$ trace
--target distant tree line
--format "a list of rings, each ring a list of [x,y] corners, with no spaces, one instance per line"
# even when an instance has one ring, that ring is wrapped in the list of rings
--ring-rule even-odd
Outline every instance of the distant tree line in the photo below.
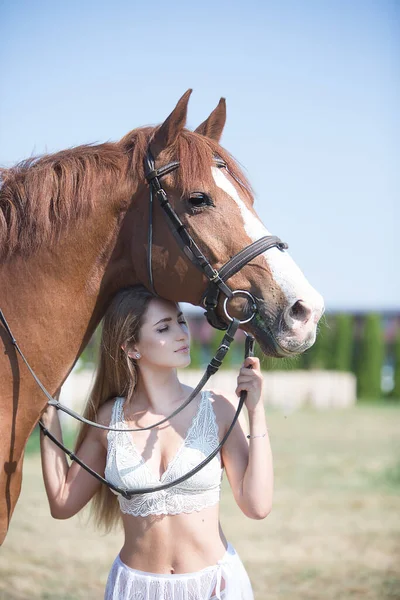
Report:
[[[393,343],[385,344],[381,315],[377,313],[369,313],[361,321],[350,314],[343,313],[334,315],[324,315],[318,326],[318,332],[316,341],[310,349],[301,355],[291,358],[285,358],[277,359],[264,356],[258,348],[256,352],[260,359],[263,370],[326,369],[354,373],[357,378],[357,395],[359,399],[371,400],[379,398],[385,395],[381,388],[382,376],[382,369],[387,355],[394,369],[394,388],[386,395],[400,401],[400,325],[398,325]],[[243,344],[234,344],[224,363],[223,368],[237,368],[243,359]],[[197,341],[192,341],[192,367],[200,368],[205,366],[204,355],[204,348]],[[206,354],[207,358],[211,358],[211,352],[216,349],[223,333],[216,331]]]

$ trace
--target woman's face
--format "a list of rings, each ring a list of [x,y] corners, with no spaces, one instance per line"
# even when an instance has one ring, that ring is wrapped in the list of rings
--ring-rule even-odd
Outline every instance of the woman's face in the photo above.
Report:
[[[150,364],[162,367],[184,368],[190,364],[190,338],[186,321],[178,305],[165,300],[156,298],[151,300],[144,316],[143,323],[139,336],[139,341],[134,348],[140,353],[141,357],[138,361],[138,365]]]

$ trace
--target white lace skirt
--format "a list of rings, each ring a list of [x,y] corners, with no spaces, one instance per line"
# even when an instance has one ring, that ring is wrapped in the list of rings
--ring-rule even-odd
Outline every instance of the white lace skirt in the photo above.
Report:
[[[232,546],[228,544],[224,557],[214,565],[193,573],[179,574],[155,574],[133,569],[124,564],[118,555],[113,564],[108,578],[104,600],[254,600],[251,584],[243,564]]]

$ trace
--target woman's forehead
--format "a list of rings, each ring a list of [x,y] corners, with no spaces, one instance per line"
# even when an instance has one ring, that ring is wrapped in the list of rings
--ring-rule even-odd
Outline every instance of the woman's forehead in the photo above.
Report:
[[[164,299],[160,298],[156,298],[151,300],[147,309],[144,319],[144,323],[153,325],[161,319],[168,318],[176,318],[176,316],[182,312],[178,304],[174,302]]]

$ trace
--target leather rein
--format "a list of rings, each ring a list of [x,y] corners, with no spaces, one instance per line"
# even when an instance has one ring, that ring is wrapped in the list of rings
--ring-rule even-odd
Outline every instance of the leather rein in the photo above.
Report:
[[[33,371],[13,335],[3,313],[0,308],[0,319],[13,344],[41,389],[48,399],[48,404],[82,422],[91,426],[108,431],[125,432],[149,430],[159,426],[174,417],[196,397],[211,376],[216,373],[225,358],[239,326],[252,320],[257,312],[256,298],[247,290],[233,290],[225,283],[228,279],[254,258],[271,248],[276,247],[283,251],[289,247],[276,236],[265,236],[241,250],[228,261],[218,271],[211,265],[189,233],[170,203],[167,195],[160,182],[160,178],[176,170],[180,164],[177,160],[157,169],[149,148],[145,160],[145,176],[150,188],[148,242],[147,263],[150,288],[156,296],[152,270],[153,223],[153,199],[157,199],[167,219],[168,224],[175,239],[187,258],[205,275],[209,282],[202,301],[206,310],[205,314],[208,321],[215,329],[227,330],[214,356],[209,363],[201,380],[189,396],[173,413],[150,426],[137,428],[120,428],[110,427],[88,420],[53,398]],[[193,476],[211,461],[218,453],[228,438],[238,418],[246,398],[246,391],[241,391],[239,403],[231,424],[216,448],[193,469],[173,481],[150,487],[128,490],[116,486],[97,473],[51,434],[39,419],[39,425],[44,435],[48,437],[74,461],[99,481],[129,500],[133,496],[164,490],[179,484]],[[235,295],[244,296],[250,301],[251,316],[240,320],[229,315],[227,304]],[[221,291],[225,296],[223,307],[227,323],[218,317],[216,311]],[[245,357],[253,356],[254,348],[254,338],[247,334],[245,348]],[[233,177],[223,159],[215,156],[214,161],[217,168],[225,168]]]

